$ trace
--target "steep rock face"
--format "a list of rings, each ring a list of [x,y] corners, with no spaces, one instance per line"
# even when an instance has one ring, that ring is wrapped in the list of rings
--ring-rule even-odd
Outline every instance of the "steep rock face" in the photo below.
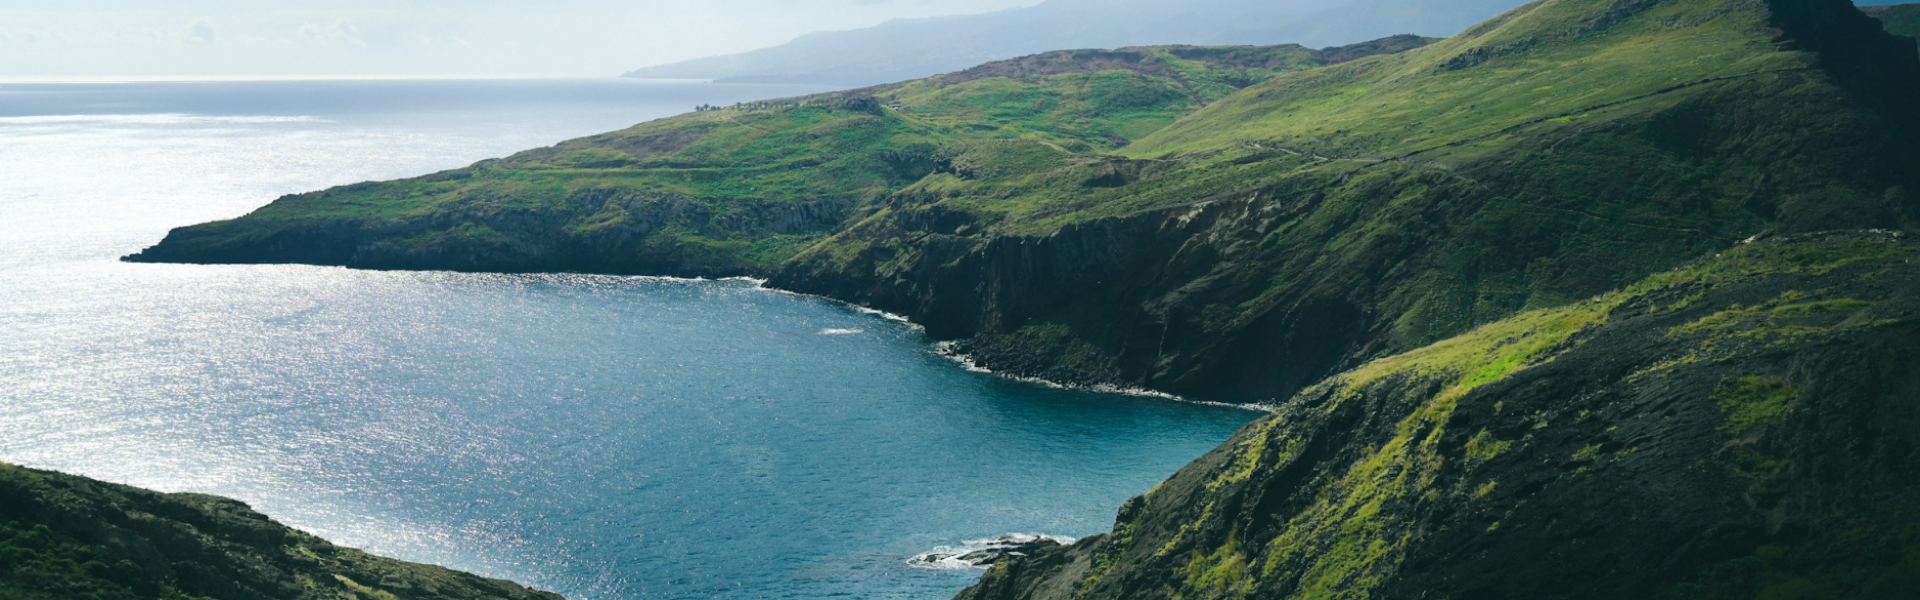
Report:
[[[9,600],[352,600],[559,600],[561,596],[442,568],[388,559],[341,547],[274,522],[237,501],[205,495],[159,493],[62,474],[0,465],[0,597]]]
[[[1920,247],[1894,233],[1816,234],[1749,244],[1591,301],[1526,313],[1407,354],[1381,359],[1304,391],[1162,485],[1123,507],[1113,532],[995,568],[959,598],[970,600],[1081,598],[1905,598],[1920,579],[1920,369]]]

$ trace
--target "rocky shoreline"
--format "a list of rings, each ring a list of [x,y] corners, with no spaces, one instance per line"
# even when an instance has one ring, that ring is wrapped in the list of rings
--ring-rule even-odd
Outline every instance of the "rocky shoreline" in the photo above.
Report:
[[[909,566],[932,569],[951,569],[984,568],[1010,560],[1032,556],[1040,552],[1054,550],[1073,543],[1074,539],[1055,536],[1024,534],[1007,534],[996,538],[968,541],[957,547],[943,547],[911,557],[906,562]]]

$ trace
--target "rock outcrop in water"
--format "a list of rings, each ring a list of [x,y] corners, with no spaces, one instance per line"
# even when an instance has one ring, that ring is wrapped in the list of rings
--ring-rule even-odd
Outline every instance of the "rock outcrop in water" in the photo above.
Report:
[[[0,599],[15,600],[563,600],[558,595],[434,566],[392,560],[341,547],[282,525],[234,500],[197,494],[164,494],[85,478],[0,464]]]
[[[910,566],[935,569],[988,567],[1001,562],[1031,556],[1041,552],[1063,547],[1061,538],[1037,535],[1009,534],[994,539],[973,541],[956,548],[943,548],[914,556],[907,561]]]

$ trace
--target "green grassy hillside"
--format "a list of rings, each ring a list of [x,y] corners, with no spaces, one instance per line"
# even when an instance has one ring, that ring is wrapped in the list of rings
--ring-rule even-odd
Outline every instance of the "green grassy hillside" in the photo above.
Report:
[[[1314,598],[1676,598],[1882,599],[1909,598],[1920,576],[1920,486],[1911,468],[1920,458],[1920,381],[1910,367],[1920,355],[1920,247],[1896,233],[1862,232],[1797,236],[1748,244],[1591,300],[1524,313],[1414,351],[1373,361],[1306,390],[1152,491],[1127,503],[1112,532],[994,567],[962,600]]]
[[[1165,47],[1058,52],[997,63],[937,78],[815,97],[779,100],[706,110],[417,179],[365,184],[285,197],[237,221],[189,229],[142,257],[159,259],[217,254],[236,260],[324,262],[376,267],[445,266],[498,270],[599,270],[677,274],[767,274],[802,248],[819,242],[855,211],[937,171],[1027,173],[1076,163],[1148,134],[1210,102],[1276,74],[1426,43],[1410,36],[1322,52],[1294,46],[1217,48]],[[341,226],[364,231],[364,241],[341,248],[314,248],[301,237]],[[263,244],[281,251],[260,255]]]
[[[560,596],[442,568],[382,558],[338,546],[279,524],[233,500],[194,494],[163,494],[79,477],[0,464],[0,600],[559,600]]]
[[[306,262],[360,267],[764,276],[781,287],[861,302],[911,316],[995,369],[1071,382],[1137,385],[1230,400],[1282,397],[1369,356],[1416,347],[1529,308],[1554,306],[1597,294],[1760,233],[1910,225],[1914,218],[1920,53],[1842,0],[1540,0],[1439,44],[1404,38],[1350,48],[1156,48],[1058,53],[1009,61],[943,77],[840,94],[690,114],[415,180],[365,184],[284,198],[242,219],[180,229],[133,260],[208,262]]]
[[[1093,165],[994,178],[939,172],[914,185],[885,211],[798,257],[774,284],[862,299],[923,319],[936,334],[972,337],[968,349],[1002,368],[1064,380],[1112,381],[1233,399],[1284,395],[1371,355],[1420,346],[1528,308],[1554,306],[1603,292],[1762,232],[1908,226],[1915,212],[1914,87],[1920,76],[1912,43],[1889,37],[1845,2],[1688,0],[1633,2],[1550,0],[1529,5],[1456,38],[1412,51],[1281,75],[1207,107]],[[1095,185],[1097,169],[1112,169],[1124,185]],[[1019,236],[997,244],[973,231]]]

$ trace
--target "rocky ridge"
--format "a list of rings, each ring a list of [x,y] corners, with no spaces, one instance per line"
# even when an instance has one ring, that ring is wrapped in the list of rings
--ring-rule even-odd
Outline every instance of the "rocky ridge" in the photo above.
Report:
[[[166,494],[63,474],[0,464],[0,600],[563,600],[558,595],[438,567],[393,560],[342,547],[277,523],[235,500],[199,494]]]

